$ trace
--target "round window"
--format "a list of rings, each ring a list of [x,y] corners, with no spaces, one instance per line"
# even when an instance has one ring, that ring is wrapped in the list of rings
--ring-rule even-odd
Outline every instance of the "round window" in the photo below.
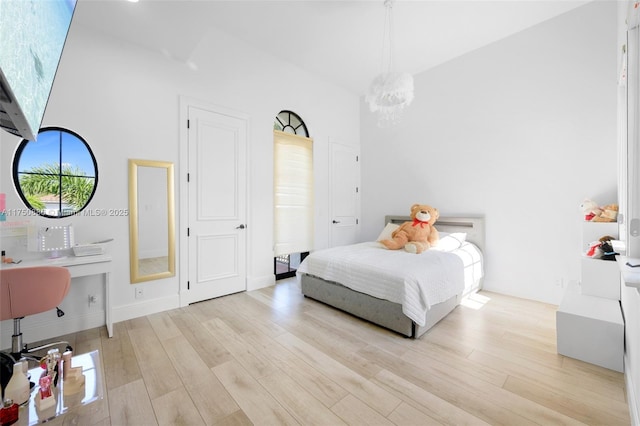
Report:
[[[13,174],[14,184],[20,197],[28,208],[42,216],[52,218],[66,217],[76,214],[85,208],[93,196],[97,187],[98,177],[97,163],[91,149],[84,139],[75,133],[66,129],[55,127],[47,127],[40,130],[36,141],[23,140],[16,151],[13,163]]]

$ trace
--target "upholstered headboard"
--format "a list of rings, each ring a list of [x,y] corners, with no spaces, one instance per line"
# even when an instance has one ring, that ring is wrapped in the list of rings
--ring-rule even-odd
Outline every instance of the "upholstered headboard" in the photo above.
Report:
[[[440,232],[454,233],[455,232],[463,232],[467,234],[466,240],[473,243],[479,247],[482,252],[485,248],[485,222],[483,216],[442,216],[435,222],[435,228]],[[389,223],[401,224],[412,219],[408,216],[387,215],[385,218],[385,225]]]

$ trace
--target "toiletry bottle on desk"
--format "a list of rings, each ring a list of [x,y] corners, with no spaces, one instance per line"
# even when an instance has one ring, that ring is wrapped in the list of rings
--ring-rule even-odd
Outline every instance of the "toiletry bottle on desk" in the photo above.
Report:
[[[23,367],[22,362],[16,362],[13,367],[13,373],[5,388],[4,394],[4,398],[13,400],[13,402],[19,405],[22,405],[29,401],[30,393],[30,383],[23,371]]]
[[[3,250],[2,249],[1,256],[1,262],[9,264],[9,263],[13,263],[13,259],[9,257],[6,256],[6,252]]]

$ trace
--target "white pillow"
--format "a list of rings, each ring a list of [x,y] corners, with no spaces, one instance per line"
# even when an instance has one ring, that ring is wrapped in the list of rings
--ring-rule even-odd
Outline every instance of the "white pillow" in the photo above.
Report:
[[[391,236],[392,232],[396,230],[401,225],[390,223],[388,223],[379,235],[376,241],[387,240],[392,238]]]
[[[457,239],[460,243],[461,244],[466,241],[467,234],[465,233],[450,233],[449,236],[453,236],[452,237]]]
[[[431,248],[435,250],[446,251],[452,251],[457,249],[461,247],[462,243],[466,242],[466,233],[440,233],[440,238],[438,244]]]

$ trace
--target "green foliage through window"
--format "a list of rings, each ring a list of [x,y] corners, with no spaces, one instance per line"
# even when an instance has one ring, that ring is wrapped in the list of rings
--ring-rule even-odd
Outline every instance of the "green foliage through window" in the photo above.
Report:
[[[94,156],[86,142],[78,135],[65,129],[55,128],[45,128],[40,131],[36,142],[23,140],[16,153],[13,166],[14,183],[22,199],[29,208],[42,216],[51,217],[66,217],[77,213],[84,209],[94,194],[97,184],[97,167]]]

